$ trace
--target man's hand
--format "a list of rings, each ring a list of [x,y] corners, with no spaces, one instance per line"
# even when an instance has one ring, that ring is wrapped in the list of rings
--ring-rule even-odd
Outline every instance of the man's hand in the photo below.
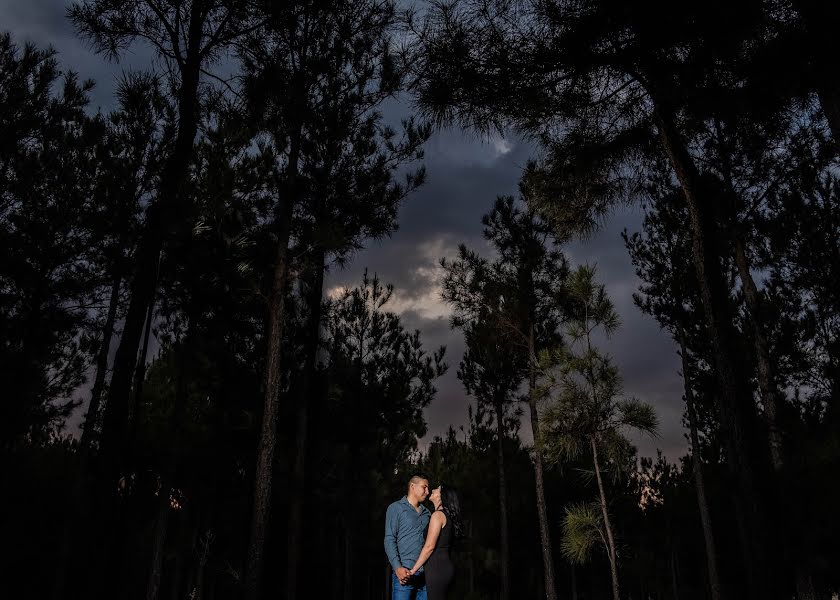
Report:
[[[410,570],[402,566],[395,569],[395,573],[401,584],[405,585],[408,580],[410,576]]]

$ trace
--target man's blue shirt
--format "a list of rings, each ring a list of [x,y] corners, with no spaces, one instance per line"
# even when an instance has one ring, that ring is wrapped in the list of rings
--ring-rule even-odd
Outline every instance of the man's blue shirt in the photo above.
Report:
[[[393,503],[388,507],[386,514],[384,545],[387,557],[394,571],[401,566],[411,569],[418,558],[425,541],[425,532],[431,516],[429,511],[421,504],[418,511],[405,497]]]

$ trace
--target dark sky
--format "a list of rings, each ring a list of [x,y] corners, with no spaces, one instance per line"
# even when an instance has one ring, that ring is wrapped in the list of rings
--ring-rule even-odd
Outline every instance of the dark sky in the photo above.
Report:
[[[451,129],[436,133],[426,147],[427,184],[409,199],[400,212],[399,229],[391,238],[371,243],[344,271],[333,271],[326,282],[330,291],[357,284],[365,268],[396,287],[391,309],[400,313],[407,327],[419,329],[428,348],[446,345],[450,371],[437,382],[438,395],[426,412],[430,436],[444,433],[451,424],[456,427],[466,422],[468,399],[455,375],[464,348],[460,333],[449,330],[448,309],[439,299],[439,258],[453,256],[459,242],[475,248],[487,248],[481,236],[480,217],[491,208],[497,195],[515,193],[522,168],[535,149],[515,137],[483,139]],[[674,345],[654,321],[634,307],[631,295],[639,285],[619,234],[625,227],[632,232],[639,229],[641,211],[628,208],[614,212],[605,229],[585,242],[572,244],[566,251],[572,265],[587,263],[597,265],[600,280],[605,283],[624,323],[605,348],[613,355],[625,379],[625,392],[655,405],[662,425],[658,439],[634,439],[642,455],[653,455],[658,447],[672,460],[684,453],[686,444],[680,419],[682,412],[682,387]],[[113,64],[92,53],[87,45],[76,37],[64,14],[65,0],[0,0],[0,29],[10,31],[18,43],[29,41],[41,46],[52,45],[58,52],[62,68],[76,70],[81,77],[96,80],[91,105],[106,111],[113,107],[113,87],[124,69],[150,68],[151,55],[143,48],[134,49],[120,64]],[[388,109],[389,114],[406,113],[411,107],[402,104]],[[530,440],[530,429],[523,425],[523,438]]]

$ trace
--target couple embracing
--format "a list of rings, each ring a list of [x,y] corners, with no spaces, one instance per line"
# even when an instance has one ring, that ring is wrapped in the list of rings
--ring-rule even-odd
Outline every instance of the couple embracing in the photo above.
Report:
[[[390,505],[386,514],[384,546],[386,554],[393,570],[392,600],[444,600],[454,577],[454,568],[449,551],[454,540],[462,535],[462,526],[458,493],[453,487],[443,484],[429,492],[429,480],[421,474],[414,474],[409,481],[406,496]],[[430,513],[423,503],[428,497],[434,507],[434,513]]]

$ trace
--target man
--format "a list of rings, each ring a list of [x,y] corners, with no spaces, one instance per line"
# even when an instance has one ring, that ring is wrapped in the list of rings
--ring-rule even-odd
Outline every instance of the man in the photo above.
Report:
[[[429,496],[429,480],[421,474],[415,474],[409,479],[407,495],[389,506],[386,513],[384,546],[386,554],[393,570],[392,581],[392,600],[427,600],[425,575],[422,570],[410,578],[409,571],[418,558],[424,543],[425,533],[431,514],[421,503]]]

